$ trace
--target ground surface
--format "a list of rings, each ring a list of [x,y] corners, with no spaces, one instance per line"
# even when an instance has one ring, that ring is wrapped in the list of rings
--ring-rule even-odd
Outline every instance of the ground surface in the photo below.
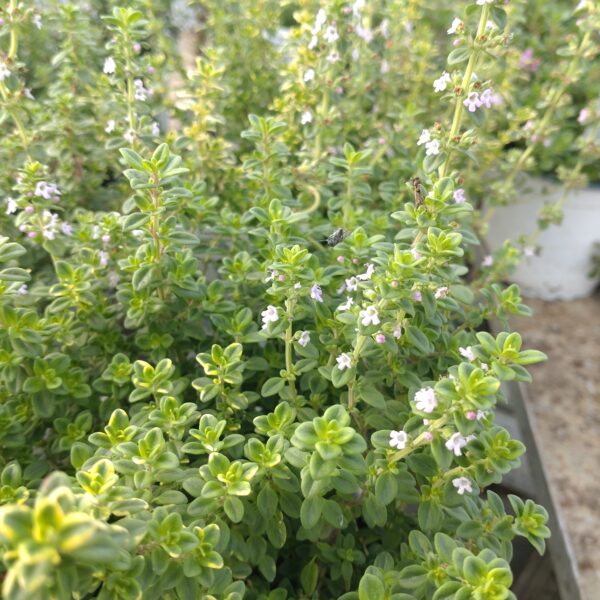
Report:
[[[514,319],[513,327],[523,335],[525,347],[540,349],[550,357],[546,363],[530,367],[535,382],[527,387],[528,399],[534,415],[534,430],[540,454],[550,481],[551,492],[567,531],[567,535],[576,558],[582,600],[600,600],[600,295],[591,298],[565,302],[548,302],[530,299],[525,302],[535,311],[532,319]]]

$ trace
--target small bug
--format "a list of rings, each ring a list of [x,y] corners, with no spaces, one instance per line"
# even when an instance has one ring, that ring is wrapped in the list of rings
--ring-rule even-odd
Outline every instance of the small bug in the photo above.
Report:
[[[349,231],[345,231],[343,228],[338,228],[325,240],[328,246],[333,247],[337,245],[345,239],[350,233]]]
[[[415,207],[419,207],[423,203],[425,190],[423,186],[419,177],[415,177],[411,179],[410,183],[412,186],[414,193],[414,197]]]

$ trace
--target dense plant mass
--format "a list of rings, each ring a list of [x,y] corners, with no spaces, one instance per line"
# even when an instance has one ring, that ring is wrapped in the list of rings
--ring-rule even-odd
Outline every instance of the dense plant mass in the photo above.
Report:
[[[0,9],[0,233],[0,541],[4,598],[11,600],[86,598],[117,599],[217,599],[502,600],[510,597],[512,539],[522,535],[543,553],[547,515],[536,503],[510,496],[510,508],[488,487],[517,465],[525,447],[494,422],[494,407],[502,398],[501,381],[529,381],[525,366],[545,358],[508,329],[507,316],[528,314],[515,285],[504,287],[500,280],[527,247],[508,245],[492,257],[479,250],[480,206],[511,201],[523,169],[553,169],[567,153],[580,177],[598,156],[591,129],[598,121],[591,59],[598,48],[598,7],[589,0],[572,9],[554,3],[546,19],[529,19],[530,4],[483,0],[459,6],[398,0],[202,1],[75,2],[7,0]],[[532,22],[552,53],[521,36]]]

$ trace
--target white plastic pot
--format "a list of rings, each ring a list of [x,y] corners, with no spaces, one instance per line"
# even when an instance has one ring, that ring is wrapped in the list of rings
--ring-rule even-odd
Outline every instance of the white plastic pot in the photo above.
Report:
[[[600,242],[600,185],[571,191],[564,204],[564,219],[560,226],[552,225],[539,235],[538,242],[542,249],[540,256],[524,257],[511,279],[519,285],[524,295],[550,300],[582,298],[591,295],[599,281],[589,278],[595,242]],[[491,251],[499,248],[506,239],[516,240],[520,235],[530,234],[536,230],[538,215],[544,204],[558,201],[562,193],[561,184],[541,178],[531,178],[516,202],[509,206],[497,208],[491,218],[487,240]]]

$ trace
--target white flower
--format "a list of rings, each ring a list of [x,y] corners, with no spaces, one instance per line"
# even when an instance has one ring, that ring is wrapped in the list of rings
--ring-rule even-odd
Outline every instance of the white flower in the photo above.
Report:
[[[362,281],[370,280],[374,272],[375,267],[372,263],[368,263],[365,265],[367,268],[366,273],[360,274],[356,278]]]
[[[482,266],[487,267],[491,267],[493,264],[493,258],[491,255],[487,255],[482,261]]]
[[[130,129],[127,130],[123,136],[123,137],[128,143],[132,144],[136,138],[136,134],[134,130],[130,128]]]
[[[116,64],[113,58],[109,56],[105,59],[103,67],[103,72],[106,74],[114,74],[116,69]]]
[[[383,58],[380,69],[381,74],[387,74],[389,71],[389,64],[387,60]]]
[[[434,296],[437,299],[441,299],[447,297],[449,290],[449,288],[445,286],[442,286],[435,291]]]
[[[428,129],[427,129],[422,130],[422,131],[418,141],[417,140],[417,145],[421,145],[425,144],[430,141],[431,137],[431,135]]]
[[[446,90],[447,86],[452,80],[450,74],[444,71],[442,75],[437,79],[433,82],[434,92],[440,92]]]
[[[316,16],[315,23],[313,30],[314,34],[318,33],[327,20],[327,16],[325,11],[322,7],[318,12]]]
[[[454,200],[456,204],[461,204],[465,202],[466,201],[464,189],[460,188],[459,188],[454,191],[453,196],[453,200]]]
[[[523,249],[524,256],[531,257],[535,256],[535,247],[531,246],[525,246]]]
[[[69,223],[65,222],[61,223],[61,231],[66,235],[72,235],[72,231],[73,231],[72,227]]]
[[[31,100],[35,100],[35,98],[32,93],[30,89],[30,88],[25,87],[23,91],[25,96],[26,97]]]
[[[7,65],[3,62],[0,62],[0,81],[3,81],[11,75],[11,71],[9,70]]]
[[[324,37],[325,41],[330,44],[334,43],[339,39],[339,35],[335,26],[331,25],[325,30]]]
[[[315,35],[313,35],[307,47],[308,47],[309,50],[312,50],[317,46],[318,42],[318,37]]]
[[[354,48],[351,55],[353,60],[356,62],[359,60],[360,56],[360,51],[358,48]]]
[[[430,387],[426,387],[421,389],[417,391],[414,397],[415,401],[415,407],[419,410],[427,413],[431,413],[437,407],[438,403],[434,390]]]
[[[452,483],[455,488],[457,488],[457,493],[462,496],[465,492],[472,493],[472,482],[468,478],[464,477],[460,477],[452,480]]]
[[[58,200],[61,193],[55,183],[48,183],[44,181],[41,181],[36,184],[36,188],[34,194],[39,197],[42,197],[47,200]]]
[[[472,361],[476,360],[476,357],[473,351],[471,346],[466,346],[468,347],[460,347],[459,350],[460,355],[467,359],[467,360]]]
[[[451,26],[447,31],[448,35],[452,35],[456,33],[460,27],[464,24],[462,20],[458,18],[454,18],[452,22]]]
[[[463,102],[464,106],[471,112],[475,112],[478,108],[482,106],[483,104],[477,92],[470,92],[467,98]]]
[[[304,75],[304,82],[308,82],[313,80],[315,76],[315,72],[314,69],[311,68],[307,70]]]
[[[275,281],[273,280],[277,277],[278,273],[276,270],[272,270],[269,276],[266,277],[264,281],[266,282]]]
[[[343,370],[351,367],[352,365],[352,360],[351,356],[347,353],[342,353],[342,354],[337,357],[336,356],[337,367],[339,370]]]
[[[32,21],[35,27],[39,30],[42,28],[42,18],[40,14],[36,14],[32,17]]]
[[[322,291],[322,290],[319,285],[315,283],[312,287],[310,293],[311,298],[316,301],[319,302],[323,302]]]
[[[276,307],[272,305],[268,305],[266,310],[262,311],[261,314],[263,324],[262,328],[267,330],[269,323],[274,323],[278,321],[279,317],[278,312]]]
[[[363,326],[378,325],[380,321],[378,314],[378,309],[374,306],[369,306],[364,310],[360,311],[359,315]]]
[[[307,110],[302,113],[301,118],[301,124],[304,125],[312,122],[313,118],[311,111]]]
[[[492,89],[489,88],[481,93],[480,98],[481,103],[487,108],[491,108],[496,102],[495,95]]]
[[[358,288],[358,281],[357,277],[352,277],[345,280],[346,289],[349,291],[356,291]]]
[[[157,122],[153,122],[151,131],[151,135],[154,137],[159,137],[160,135],[160,127],[158,123]]]
[[[469,440],[463,436],[459,432],[455,432],[446,442],[445,445],[448,450],[454,453],[455,456],[462,456],[462,448],[467,445]]]
[[[393,330],[393,335],[395,339],[399,339],[401,337],[402,333],[402,328],[401,324],[396,324]]]
[[[338,306],[338,310],[343,311],[349,310],[350,308],[354,302],[352,298],[348,297],[347,296],[346,301],[346,302]]]
[[[18,288],[17,293],[21,295],[26,295],[28,291],[28,287],[25,283]]]
[[[380,25],[380,29],[381,35],[385,38],[383,39],[388,39],[390,35],[389,28],[389,21],[386,17],[385,19],[383,19]]]
[[[100,266],[105,267],[107,266],[109,257],[108,253],[105,251],[101,250],[99,253],[99,262]]]
[[[15,213],[18,207],[16,201],[11,197],[7,197],[6,200],[6,208],[5,212],[7,215],[10,214]]]
[[[374,36],[372,29],[366,28],[359,24],[357,25],[355,30],[358,36],[362,39],[368,44],[373,40]]]
[[[115,128],[116,124],[115,120],[112,119],[108,121],[105,128],[105,132],[107,133],[111,133]]]
[[[45,209],[42,214],[43,223],[42,236],[50,240],[54,240],[57,231],[58,221],[58,215],[51,212]]]
[[[302,347],[306,347],[310,342],[310,332],[308,331],[303,331],[300,336],[298,342]]]
[[[334,64],[340,60],[340,55],[337,51],[334,51],[330,52],[326,59],[329,63]]]
[[[427,142],[425,146],[426,148],[426,154],[427,156],[434,155],[438,155],[440,151],[440,144],[439,140],[432,140],[428,142]]]
[[[486,4],[490,4],[496,1],[494,0],[477,0],[477,5],[481,5],[482,6]]]
[[[400,450],[405,448],[408,441],[408,436],[406,432],[402,431],[391,431],[390,434],[390,443],[389,441],[391,447],[396,448]]]
[[[365,6],[365,0],[355,0],[355,1],[352,6],[352,10],[354,18],[355,17],[359,17],[362,10]]]
[[[149,91],[144,86],[142,79],[134,79],[134,94],[135,100],[142,101],[146,101]]]

